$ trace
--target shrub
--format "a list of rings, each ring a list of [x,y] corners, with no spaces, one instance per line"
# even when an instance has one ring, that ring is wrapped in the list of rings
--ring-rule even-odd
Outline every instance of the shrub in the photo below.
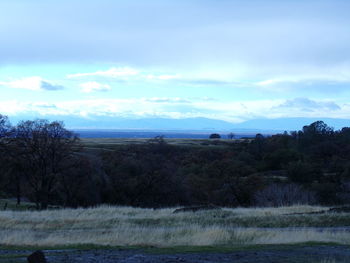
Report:
[[[210,135],[209,138],[210,139],[220,139],[221,138],[220,134],[216,133],[214,133]]]
[[[311,192],[306,190],[300,186],[295,184],[270,184],[265,188],[257,192],[254,197],[256,206],[271,206],[275,207],[280,206],[288,206],[296,204],[311,204],[315,203],[315,195]]]

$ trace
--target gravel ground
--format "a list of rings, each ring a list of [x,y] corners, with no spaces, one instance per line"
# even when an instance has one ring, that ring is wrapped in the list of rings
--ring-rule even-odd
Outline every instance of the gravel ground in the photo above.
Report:
[[[291,246],[287,248],[252,249],[225,253],[190,253],[168,254],[158,254],[146,253],[141,250],[117,250],[104,249],[82,250],[52,250],[44,251],[47,257],[48,263],[62,263],[79,262],[90,263],[94,262],[109,263],[115,262],[126,263],[158,263],[162,262],[169,263],[183,263],[189,262],[202,263],[226,262],[249,263],[272,263],[276,262],[297,263],[306,262],[310,263],[317,262],[350,262],[350,246]],[[34,251],[15,250],[0,250],[0,262],[26,262],[26,257],[23,255],[28,255]],[[12,258],[13,255],[18,255],[18,258]],[[11,259],[6,257],[11,254]]]

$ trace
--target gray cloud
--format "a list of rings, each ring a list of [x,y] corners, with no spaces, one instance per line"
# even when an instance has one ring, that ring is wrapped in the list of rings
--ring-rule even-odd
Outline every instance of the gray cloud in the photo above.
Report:
[[[36,107],[46,109],[58,109],[56,105],[54,104],[40,103],[36,103],[31,105],[36,108]]]
[[[57,2],[47,1],[27,1],[5,0],[0,2],[0,8],[3,12],[0,19],[0,33],[3,37],[1,41],[0,60],[2,64],[11,63],[54,62],[110,62],[140,66],[150,65],[183,68],[199,66],[216,66],[232,68],[232,65],[248,64],[250,69],[259,72],[285,71],[286,66],[299,68],[300,64],[333,65],[350,61],[350,17],[348,13],[350,2],[343,0],[277,1],[273,0],[259,1],[215,1],[211,0],[169,1],[122,1],[102,0],[97,2],[79,0],[74,2],[66,0]],[[25,17],[26,24],[22,22]]]
[[[60,90],[64,89],[64,87],[60,85],[51,84],[51,83],[45,81],[41,81],[41,88],[42,90],[53,91]]]
[[[34,77],[30,77],[4,82],[5,81],[0,81],[0,86],[3,86],[11,88],[20,89],[24,89],[36,91],[44,90],[49,91],[55,91],[64,89],[64,87],[60,85],[54,84],[45,80],[38,76],[32,76]]]
[[[283,103],[273,109],[296,109],[308,112],[313,112],[321,110],[328,110],[332,111],[341,110],[340,106],[334,102],[330,101],[317,101],[306,98],[296,98],[291,100],[287,100]]]

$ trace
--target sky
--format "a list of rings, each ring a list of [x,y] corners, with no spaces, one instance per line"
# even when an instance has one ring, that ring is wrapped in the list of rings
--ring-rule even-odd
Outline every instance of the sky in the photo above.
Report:
[[[18,118],[29,116],[44,118],[48,116],[57,116],[63,120],[67,117],[96,118],[103,116],[134,118],[147,118],[151,117],[176,118],[204,117],[237,123],[252,119],[297,117],[334,118],[350,119],[350,0],[286,0],[282,1],[272,0],[174,0],[170,1],[136,0],[121,1],[117,0],[0,0],[0,114]]]

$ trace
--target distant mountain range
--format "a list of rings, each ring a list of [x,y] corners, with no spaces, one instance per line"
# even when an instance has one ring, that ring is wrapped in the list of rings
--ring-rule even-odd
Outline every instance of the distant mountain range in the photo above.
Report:
[[[260,130],[281,131],[285,131],[301,130],[303,126],[308,125],[316,121],[320,120],[325,122],[328,126],[332,127],[336,130],[345,127],[350,127],[350,119],[346,119],[324,118],[277,118],[275,119],[255,119],[246,121],[235,125],[236,129],[256,129]]]
[[[336,129],[339,129],[343,127],[350,127],[350,119],[320,118],[288,118],[266,119],[256,119],[250,120],[240,123],[232,123],[220,120],[204,118],[190,118],[182,119],[160,118],[127,118],[103,116],[97,116],[89,118],[65,116],[46,116],[38,118],[43,118],[51,120],[63,120],[67,128],[72,129],[104,129],[127,130],[157,130],[180,131],[201,131],[205,132],[214,131],[228,131],[249,133],[250,132],[254,133],[259,132],[271,133],[295,130],[300,130],[304,125],[308,125],[317,120],[321,120],[330,126]],[[32,117],[9,117],[13,124],[20,120],[34,119]]]

